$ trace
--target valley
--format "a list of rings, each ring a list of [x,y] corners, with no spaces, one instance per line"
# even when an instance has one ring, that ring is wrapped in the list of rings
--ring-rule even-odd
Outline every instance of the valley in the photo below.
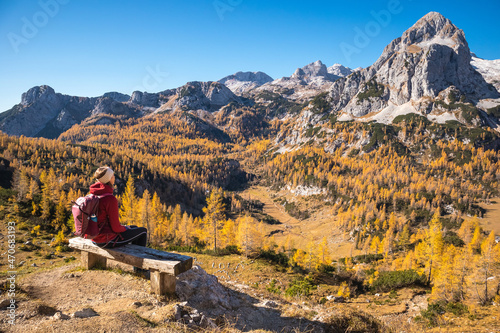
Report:
[[[298,197],[286,190],[276,192],[268,188],[261,186],[253,186],[238,194],[248,200],[257,200],[263,204],[262,212],[270,216],[279,222],[279,224],[264,225],[264,233],[273,237],[278,244],[284,244],[288,239],[298,248],[307,248],[309,242],[320,243],[324,236],[328,234],[328,246],[331,254],[331,258],[335,260],[349,256],[358,255],[360,251],[356,250],[346,234],[336,226],[330,206],[324,206],[324,201],[321,197]],[[308,219],[299,220],[288,214],[285,209],[284,204],[279,204],[280,200],[287,200],[287,202],[297,202],[302,210],[313,211]]]

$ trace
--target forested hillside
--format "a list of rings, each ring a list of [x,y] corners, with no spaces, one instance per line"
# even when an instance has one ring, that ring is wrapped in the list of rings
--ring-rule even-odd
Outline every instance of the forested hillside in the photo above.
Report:
[[[490,130],[474,129],[452,123],[441,125],[428,122],[424,117],[401,116],[391,125],[331,121],[296,134],[296,123],[286,122],[273,125],[279,136],[299,136],[308,140],[295,146],[273,141],[271,135],[262,135],[247,142],[243,137],[223,135],[194,116],[166,115],[128,120],[117,117],[112,125],[76,125],[57,140],[1,135],[3,198],[12,196],[12,200],[4,201],[3,219],[15,219],[20,227],[36,235],[40,230],[69,237],[72,226],[70,202],[87,192],[94,171],[101,165],[109,165],[118,175],[116,192],[120,201],[122,223],[147,226],[150,231],[150,246],[199,252],[210,249],[216,253],[240,253],[246,256],[263,257],[287,267],[326,274],[341,270],[347,279],[339,290],[340,295],[351,296],[371,290],[387,290],[416,284],[432,286],[432,300],[449,302],[498,302],[499,284],[494,276],[499,273],[500,246],[496,243],[494,233],[481,229],[480,220],[486,210],[478,205],[498,200],[500,159],[498,151],[484,148],[495,144],[499,136]],[[258,183],[276,191],[300,186],[320,189],[319,194],[308,197],[330,216],[331,228],[343,229],[345,242],[352,244],[351,257],[341,259],[332,253],[333,236],[325,233],[322,238],[306,236],[310,242],[303,248],[296,248],[293,235],[284,233],[278,242],[271,231],[273,223],[283,223],[259,213],[259,203],[242,197],[239,191]],[[316,213],[307,211],[300,202],[277,197],[276,201],[306,226],[314,221]]]

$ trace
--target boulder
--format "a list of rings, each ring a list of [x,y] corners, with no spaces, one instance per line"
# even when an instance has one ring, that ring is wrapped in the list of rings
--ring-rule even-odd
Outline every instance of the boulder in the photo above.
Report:
[[[188,305],[198,309],[215,308],[231,309],[236,306],[238,306],[238,299],[231,296],[230,291],[225,287],[219,283],[216,276],[207,274],[200,266],[196,265],[191,269],[177,276],[176,293],[181,300],[186,301]]]
[[[78,311],[77,311],[71,315],[71,317],[76,318],[87,318],[97,316],[99,316],[99,314],[92,309],[90,308],[85,308],[85,309]]]

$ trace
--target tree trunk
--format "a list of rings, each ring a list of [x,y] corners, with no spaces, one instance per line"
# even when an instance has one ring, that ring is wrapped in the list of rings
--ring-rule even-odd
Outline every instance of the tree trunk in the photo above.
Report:
[[[214,221],[214,251],[216,251],[217,247],[217,223],[218,222]]]
[[[428,282],[430,285],[431,281],[432,267],[432,260],[431,258],[429,265],[429,271]]]
[[[483,304],[486,304],[488,300],[488,269],[486,269],[485,272],[485,286],[484,297]]]

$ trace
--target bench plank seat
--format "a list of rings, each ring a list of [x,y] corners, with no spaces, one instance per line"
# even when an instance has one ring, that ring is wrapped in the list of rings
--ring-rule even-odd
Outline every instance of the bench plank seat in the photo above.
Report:
[[[172,253],[157,250],[132,244],[129,244],[115,248],[109,248],[103,249],[97,246],[90,240],[77,237],[69,240],[70,247],[81,251],[81,256],[82,264],[85,268],[89,269],[99,264],[105,267],[107,259],[117,261],[150,271],[151,275],[151,284],[153,291],[157,294],[175,293],[175,276],[191,269],[193,262],[193,258],[188,256]]]

